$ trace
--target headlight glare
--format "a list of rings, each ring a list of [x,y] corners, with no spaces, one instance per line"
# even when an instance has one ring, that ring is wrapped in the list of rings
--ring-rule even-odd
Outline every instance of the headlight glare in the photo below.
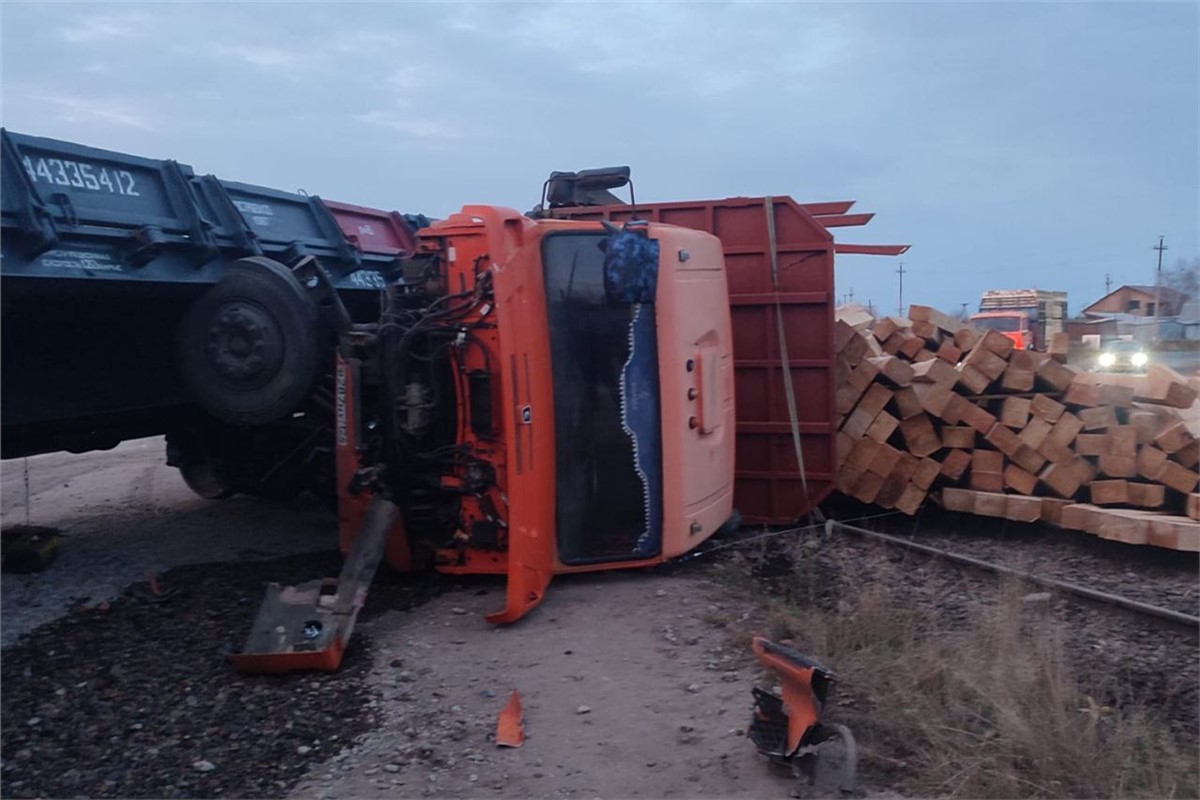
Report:
[[[1148,359],[1147,355],[1143,352],[1139,352],[1132,355],[1131,362],[1134,366],[1142,367],[1147,363]]]
[[[1098,362],[1103,367],[1112,367],[1115,363],[1115,356],[1111,353],[1102,353],[1099,357]]]

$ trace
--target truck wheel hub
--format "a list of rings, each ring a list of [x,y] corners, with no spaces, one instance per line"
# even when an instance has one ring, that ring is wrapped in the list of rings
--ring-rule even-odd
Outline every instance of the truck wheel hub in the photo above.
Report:
[[[214,370],[224,378],[241,381],[261,376],[270,363],[276,363],[281,355],[278,344],[282,338],[271,316],[263,309],[252,306],[239,304],[224,307],[208,331],[206,346],[207,355]]]

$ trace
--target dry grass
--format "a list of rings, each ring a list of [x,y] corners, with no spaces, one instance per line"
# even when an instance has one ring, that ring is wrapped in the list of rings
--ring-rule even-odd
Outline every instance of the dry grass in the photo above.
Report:
[[[793,641],[798,648],[823,662],[841,676],[838,705],[827,716],[850,725],[863,746],[863,770],[905,792],[921,796],[1001,798],[1050,797],[1197,797],[1200,793],[1200,770],[1194,741],[1183,741],[1146,709],[1131,705],[1110,709],[1099,706],[1081,690],[1066,666],[1063,631],[1042,605],[1021,601],[1028,588],[1006,585],[985,602],[972,605],[966,621],[947,624],[934,607],[907,606],[895,590],[905,575],[884,565],[874,581],[860,590],[830,589],[837,580],[802,546],[782,560],[791,562],[789,574],[775,576],[776,598],[766,603],[758,619],[726,624],[733,636],[746,637],[755,632]],[[752,583],[761,586],[763,557],[778,565],[780,553],[749,552],[718,567],[719,576],[743,588]]]

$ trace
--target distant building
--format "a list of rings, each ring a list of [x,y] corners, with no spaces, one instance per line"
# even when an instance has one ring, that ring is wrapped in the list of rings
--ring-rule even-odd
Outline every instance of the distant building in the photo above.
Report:
[[[1083,317],[1069,320],[1064,326],[1071,342],[1081,342],[1085,336],[1097,336],[1103,339],[1116,338],[1118,330],[1118,324],[1116,318],[1106,317]]]
[[[1183,293],[1168,287],[1157,288],[1152,285],[1124,285],[1083,309],[1083,316],[1093,317],[1120,314],[1141,317],[1170,317],[1178,314],[1187,298]],[[1160,302],[1161,310],[1155,305]]]
[[[1200,301],[1191,301],[1183,305],[1177,320],[1181,330],[1181,338],[1189,340],[1200,340]]]

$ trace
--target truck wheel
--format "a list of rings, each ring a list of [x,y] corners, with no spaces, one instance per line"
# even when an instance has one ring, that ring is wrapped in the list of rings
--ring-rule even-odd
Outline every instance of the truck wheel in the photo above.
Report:
[[[183,464],[178,467],[181,476],[185,483],[194,493],[203,498],[213,500],[223,500],[233,495],[234,491],[222,483],[217,476],[211,460],[205,460]]]
[[[290,270],[281,264],[265,257],[248,257],[228,265],[220,282],[195,302],[182,323],[179,335],[182,375],[196,402],[220,419],[242,425],[263,423],[279,419],[294,411],[311,390],[317,373],[319,358],[317,306]]]

